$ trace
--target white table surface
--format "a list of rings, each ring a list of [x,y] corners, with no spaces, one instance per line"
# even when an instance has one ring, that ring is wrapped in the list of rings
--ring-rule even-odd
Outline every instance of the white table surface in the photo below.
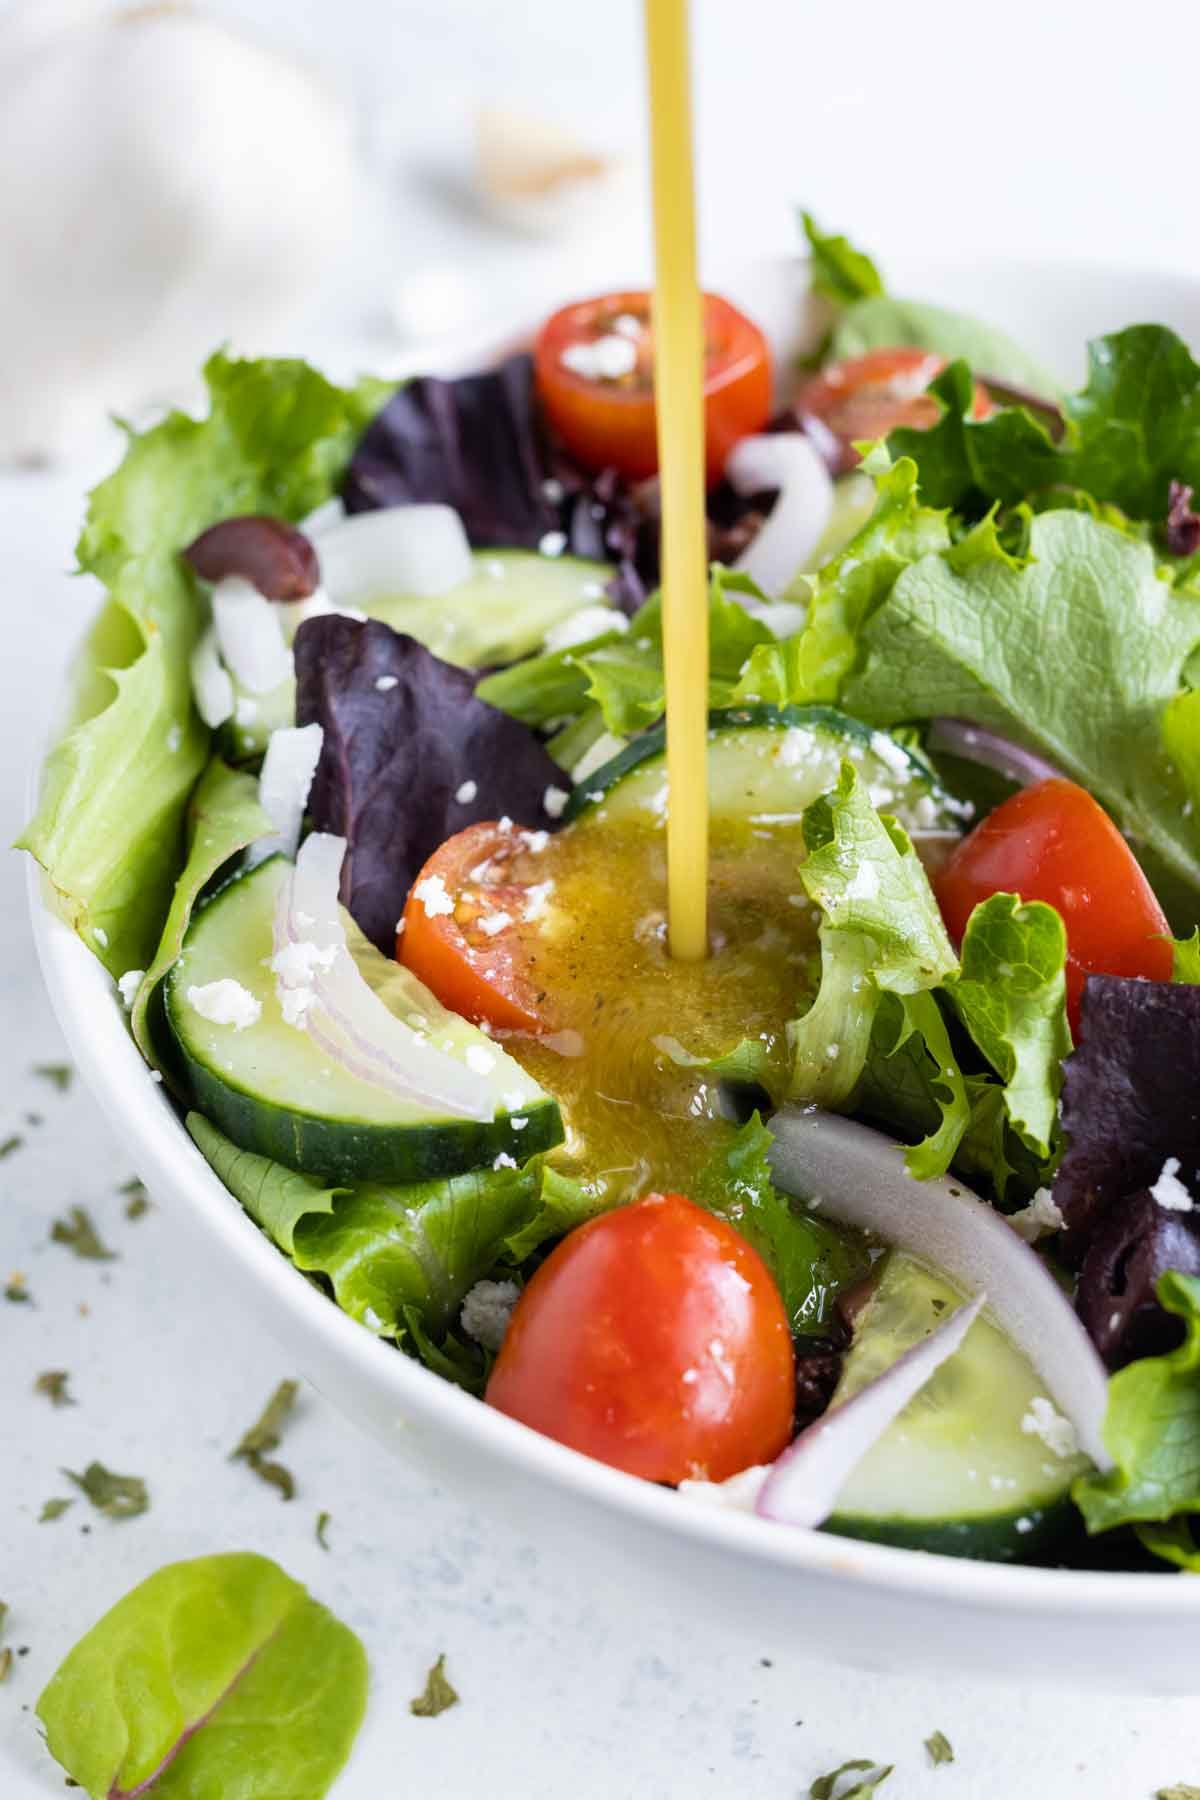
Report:
[[[391,1800],[407,1793],[591,1800],[805,1796],[813,1776],[856,1754],[898,1763],[886,1799],[1012,1800],[1045,1796],[1138,1800],[1171,1781],[1200,1782],[1200,1708],[1191,1701],[1116,1700],[947,1680],[852,1676],[824,1664],[800,1617],[790,1642],[763,1642],[758,1656],[725,1649],[718,1616],[706,1641],[686,1641],[636,1592],[591,1587],[586,1543],[569,1564],[544,1556],[521,1518],[496,1515],[485,1492],[446,1492],[380,1451],[307,1390],[283,1451],[299,1485],[289,1505],[226,1454],[287,1368],[270,1338],[226,1302],[185,1230],[161,1207],[130,1223],[116,1189],[131,1169],[87,1093],[56,1094],[30,1068],[64,1055],[32,958],[19,858],[0,861],[0,1138],[20,1132],[25,1145],[0,1163],[0,1281],[21,1270],[35,1304],[0,1307],[0,1596],[10,1604],[5,1643],[27,1650],[0,1691],[0,1798],[30,1800],[64,1791],[28,1710],[62,1653],[105,1606],[163,1561],[219,1549],[256,1548],[277,1557],[364,1636],[373,1669],[370,1714],[337,1800]],[[1102,30],[1097,9],[1019,1],[968,30],[960,7],[857,8],[847,56],[848,8],[785,6],[781,0],[699,0],[705,243],[723,253],[786,245],[796,197],[867,241],[1068,251],[1200,269],[1200,240],[1182,231],[1195,73],[1166,0],[1144,4],[1119,43]],[[556,102],[617,142],[637,143],[639,94],[633,0],[418,3],[226,0],[217,9],[288,36],[353,86],[386,183],[367,213],[382,224],[325,296],[319,333],[384,349],[382,295],[396,273],[434,259],[469,268],[496,307],[528,287],[564,291],[645,254],[640,221],[619,223],[607,239],[529,253],[441,200],[475,97]],[[0,538],[6,653],[0,661],[0,837],[10,842],[21,821],[26,765],[88,592],[64,578],[87,471],[77,468],[0,479]],[[147,1479],[154,1502],[148,1515],[115,1525],[78,1503],[56,1524],[35,1523],[44,1498],[68,1491],[58,1470],[94,1458]],[[73,1203],[85,1204],[120,1260],[86,1264],[49,1240],[50,1223]],[[432,1722],[411,1718],[407,1703],[442,1650],[463,1704]],[[31,1391],[36,1373],[66,1367],[78,1406],[57,1410]],[[921,1740],[937,1727],[954,1742],[954,1767],[928,1769]],[[328,1555],[313,1537],[319,1510],[332,1514]],[[1114,1660],[1136,1660],[1136,1643],[1113,1644]]]

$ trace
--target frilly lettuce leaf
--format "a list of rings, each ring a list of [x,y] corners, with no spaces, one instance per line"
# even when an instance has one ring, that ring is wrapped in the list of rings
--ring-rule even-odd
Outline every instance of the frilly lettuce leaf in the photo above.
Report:
[[[814,291],[836,302],[847,303],[866,297],[883,295],[883,282],[877,267],[870,257],[852,245],[845,236],[823,233],[810,212],[801,211],[801,224],[809,248],[811,285]]]
[[[247,1552],[204,1557],[163,1567],[118,1601],[72,1649],[38,1699],[37,1709],[51,1753],[92,1800],[113,1800],[144,1791],[159,1800],[256,1800],[285,1793],[289,1800],[323,1800],[349,1754],[367,1705],[367,1663],[359,1639],[270,1560]]]
[[[1044,424],[1022,408],[1004,408],[984,420],[972,419],[973,382],[964,361],[944,371],[932,387],[946,409],[931,431],[898,430],[888,440],[893,454],[912,456],[919,464],[921,489],[929,503],[980,512],[994,501],[1011,503],[1055,485],[1081,489],[1096,502],[1113,504],[1136,520],[1164,520],[1171,480],[1200,489],[1200,369],[1184,342],[1163,325],[1136,325],[1089,343],[1087,386],[1061,403],[1067,430],[1061,442],[1054,442]],[[968,349],[957,353],[974,362],[977,372],[990,373]]]
[[[513,1260],[511,1243],[525,1254],[560,1224],[576,1197],[555,1186],[544,1195],[541,1163],[537,1159],[522,1169],[481,1169],[456,1177],[397,1187],[367,1184],[336,1188],[239,1148],[198,1113],[190,1113],[186,1122],[192,1137],[220,1179],[298,1269],[328,1278],[340,1309],[376,1333],[403,1341],[408,1308],[434,1341],[452,1328],[465,1293],[503,1258]]]
[[[136,1042],[149,1062],[158,1061],[150,1024],[150,1006],[157,987],[178,958],[193,910],[204,888],[231,857],[275,827],[259,802],[257,781],[246,773],[236,771],[214,756],[197,785],[187,806],[187,860],[176,884],[170,908],[154,958],[143,977],[132,1008],[131,1025]]]
[[[971,1111],[966,1082],[953,1050],[946,1024],[933,992],[906,995],[891,993],[881,995],[857,1106],[866,1115],[911,1137],[922,1134],[906,1152],[906,1169],[916,1179],[928,1179],[944,1174],[956,1157],[970,1122]]]
[[[1004,1105],[1008,1121],[1036,1157],[1049,1158],[1057,1132],[1057,1103],[1062,1084],[1061,1063],[1072,1049],[1065,1009],[1066,932],[1059,912],[1040,902],[1022,903],[1016,895],[997,893],[973,909],[961,947],[961,974],[947,986],[951,1001],[972,1039],[1002,1079]]]
[[[1151,548],[1075,510],[1035,515],[1029,526],[1029,565],[1017,568],[1003,549],[956,571],[944,556],[928,555],[904,569],[859,633],[860,666],[843,688],[846,709],[881,727],[945,714],[992,728],[1038,751],[1096,795],[1138,847],[1147,848],[1192,887],[1200,885],[1200,822],[1181,771],[1163,745],[1162,712],[1181,690],[1184,666],[1200,641],[1200,600],[1173,589],[1158,573]]]
[[[79,568],[104,582],[109,597],[77,660],[67,731],[46,760],[39,809],[19,841],[48,871],[65,915],[115,975],[151,962],[183,854],[183,815],[189,793],[206,761],[209,735],[192,708],[188,660],[201,623],[194,582],[178,553],[203,527],[234,513],[261,511],[296,519],[330,497],[359,433],[388,390],[376,382],[341,391],[300,361],[236,361],[218,353],[205,367],[211,408],[203,421],[175,412],[141,435],[132,434],[120,467],[94,490],[78,548]]]
[[[788,1027],[793,1060],[789,1098],[813,1100],[830,1107],[848,1104],[865,1066],[881,994],[916,995],[939,985],[959,969],[925,872],[906,834],[894,820],[876,812],[852,765],[844,762],[837,787],[808,807],[802,824],[808,855],[798,874],[807,896],[821,909],[821,982],[812,1009]]]
[[[1200,1278],[1171,1272],[1162,1276],[1157,1286],[1161,1305],[1184,1320],[1186,1335],[1182,1346],[1166,1354],[1134,1362],[1111,1377],[1103,1438],[1116,1466],[1105,1475],[1095,1472],[1079,1477],[1071,1491],[1090,1533],[1141,1522],[1163,1524],[1200,1510]]]

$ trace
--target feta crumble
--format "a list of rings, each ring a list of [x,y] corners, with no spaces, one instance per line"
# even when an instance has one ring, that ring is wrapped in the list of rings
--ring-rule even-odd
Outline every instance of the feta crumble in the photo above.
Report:
[[[394,675],[385,674],[378,677],[374,683],[375,689],[380,692],[389,692],[397,686],[399,678]]]
[[[1189,1212],[1193,1210],[1194,1203],[1186,1186],[1178,1177],[1180,1162],[1178,1158],[1168,1157],[1163,1164],[1161,1172],[1149,1191],[1159,1206],[1168,1211]]]
[[[638,363],[638,345],[629,337],[615,333],[609,333],[588,343],[577,343],[566,346],[560,356],[561,365],[571,372],[589,380],[619,380],[633,373]]]
[[[130,969],[118,978],[117,985],[121,999],[127,1010],[131,1010],[138,990],[144,977],[145,971],[140,969]]]
[[[333,945],[323,948],[312,942],[303,940],[286,944],[270,958],[268,965],[284,985],[292,987],[309,984],[317,970],[330,968],[338,955],[337,945]]]
[[[1048,1188],[1040,1187],[1027,1206],[1008,1216],[1008,1222],[1011,1228],[1028,1243],[1035,1243],[1041,1238],[1061,1229],[1064,1224],[1064,1219]]]
[[[727,1509],[753,1513],[763,1485],[770,1471],[771,1465],[753,1465],[719,1483],[704,1479],[686,1479],[678,1484],[678,1492],[694,1500]]]
[[[1077,1434],[1071,1422],[1057,1412],[1051,1401],[1043,1396],[1037,1396],[1030,1403],[1029,1409],[1021,1419],[1021,1429],[1024,1434],[1037,1436],[1055,1456],[1065,1458],[1075,1455],[1079,1448]]]
[[[493,1160],[492,1166],[495,1171],[507,1169],[516,1169],[518,1165],[515,1159],[507,1153],[501,1151]]]
[[[551,784],[545,790],[542,801],[543,810],[551,819],[560,819],[569,799],[568,791]]]
[[[449,916],[454,912],[454,903],[447,891],[442,877],[436,874],[425,877],[414,886],[413,895],[421,903],[428,917]]]
[[[261,1014],[261,1002],[240,983],[233,978],[223,978],[207,984],[189,986],[186,991],[187,1001],[200,1016],[216,1025],[232,1025],[236,1030],[241,1030],[257,1022]]]
[[[475,800],[478,794],[478,784],[474,779],[469,779],[460,784],[455,793],[456,802],[463,805],[469,804]]]
[[[543,534],[538,543],[538,549],[541,554],[553,558],[561,555],[566,548],[568,540],[566,534],[560,530],[550,530]]]
[[[906,751],[894,739],[884,732],[877,731],[871,734],[870,743],[871,751],[892,773],[901,777],[907,777],[911,772],[911,765]]]
[[[464,1298],[460,1314],[461,1325],[466,1335],[486,1349],[495,1352],[500,1349],[520,1290],[515,1282],[482,1280],[474,1284]]]
[[[477,929],[488,937],[494,937],[509,927],[512,923],[512,916],[508,912],[500,910],[480,918],[477,922]]]

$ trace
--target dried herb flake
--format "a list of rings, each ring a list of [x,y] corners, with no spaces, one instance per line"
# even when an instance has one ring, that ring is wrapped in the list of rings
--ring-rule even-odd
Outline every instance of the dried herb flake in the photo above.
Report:
[[[24,1276],[20,1274],[13,1274],[6,1285],[4,1291],[4,1296],[7,1302],[28,1304],[32,1302],[32,1297],[27,1288]]]
[[[894,1765],[881,1766],[872,1759],[851,1759],[827,1774],[817,1778],[811,1785],[809,1792],[810,1800],[872,1800],[878,1789],[890,1776],[894,1769]],[[847,1787],[840,1786],[842,1778],[863,1771],[863,1779]]]
[[[54,1522],[75,1504],[72,1498],[52,1497],[44,1502],[37,1523]]]
[[[445,1675],[445,1654],[441,1653],[428,1672],[423,1692],[410,1702],[410,1712],[417,1717],[435,1717],[460,1701],[460,1697]]]
[[[51,1231],[51,1240],[69,1247],[81,1259],[101,1261],[116,1260],[116,1254],[107,1248],[99,1236],[89,1214],[83,1207],[76,1205],[71,1208],[68,1218],[54,1221]]]
[[[953,1763],[955,1759],[953,1749],[947,1737],[940,1730],[936,1730],[923,1743],[933,1765]]]
[[[1200,1786],[1188,1784],[1176,1784],[1169,1787],[1158,1790],[1154,1800],[1200,1800]]]
[[[257,1421],[247,1430],[231,1455],[231,1460],[244,1460],[260,1479],[278,1489],[284,1500],[290,1500],[295,1492],[294,1478],[285,1466],[270,1459],[270,1453],[278,1448],[284,1427],[294,1407],[299,1391],[299,1384],[294,1380],[286,1380],[280,1383]]]
[[[332,1517],[328,1511],[320,1511],[317,1517],[315,1531],[316,1540],[322,1549],[329,1551],[330,1547],[326,1533]]]
[[[34,1385],[35,1392],[48,1398],[55,1407],[70,1406],[76,1403],[68,1391],[69,1372],[64,1370],[47,1370],[37,1375]]]
[[[5,1682],[11,1670],[13,1662],[13,1650],[6,1647],[0,1651],[0,1684]]]
[[[48,1082],[60,1092],[68,1092],[73,1079],[74,1071],[70,1064],[63,1063],[47,1063],[32,1066],[32,1074]]]
[[[137,1220],[152,1208],[145,1186],[136,1175],[120,1185],[117,1191],[121,1194],[127,1196],[127,1202],[124,1210],[126,1219]]]
[[[62,1471],[82,1491],[93,1506],[114,1520],[128,1519],[147,1511],[150,1503],[146,1485],[141,1478],[111,1472],[98,1462],[93,1460],[81,1475],[66,1469]]]
[[[23,1146],[24,1138],[19,1134],[11,1134],[0,1142],[0,1160],[5,1159]]]

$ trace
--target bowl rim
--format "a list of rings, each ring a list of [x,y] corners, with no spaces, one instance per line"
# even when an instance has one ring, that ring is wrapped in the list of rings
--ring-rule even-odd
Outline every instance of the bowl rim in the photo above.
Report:
[[[73,1056],[111,1124],[123,1133],[132,1162],[151,1190],[179,1197],[197,1222],[262,1290],[276,1318],[286,1317],[376,1392],[388,1395],[399,1417],[414,1416],[487,1459],[496,1459],[552,1490],[562,1488],[595,1507],[759,1565],[958,1608],[1017,1614],[1069,1608],[1078,1614],[1184,1620],[1200,1617],[1200,1585],[1156,1573],[1113,1572],[978,1561],[779,1525],[749,1513],[682,1499],[672,1492],[596,1462],[480,1402],[355,1321],[303,1277],[226,1190],[192,1141],[179,1115],[133,1043],[114,982],[57,908],[51,881],[30,856],[25,871],[33,938],[48,991]],[[1044,259],[1000,255],[973,261],[982,279],[988,264],[1009,273],[1056,270],[1066,279],[1095,279],[1103,272],[1168,282],[1200,298],[1200,282],[1177,270],[1129,269],[1100,260]],[[406,368],[461,367],[463,356],[489,355],[488,344],[476,336],[403,357]],[[766,255],[740,264],[743,280],[785,263],[803,267],[803,259]],[[33,800],[53,732],[35,746],[27,791]],[[492,358],[524,336],[517,325],[506,325],[489,340]],[[962,268],[961,260],[939,259],[946,268]]]

